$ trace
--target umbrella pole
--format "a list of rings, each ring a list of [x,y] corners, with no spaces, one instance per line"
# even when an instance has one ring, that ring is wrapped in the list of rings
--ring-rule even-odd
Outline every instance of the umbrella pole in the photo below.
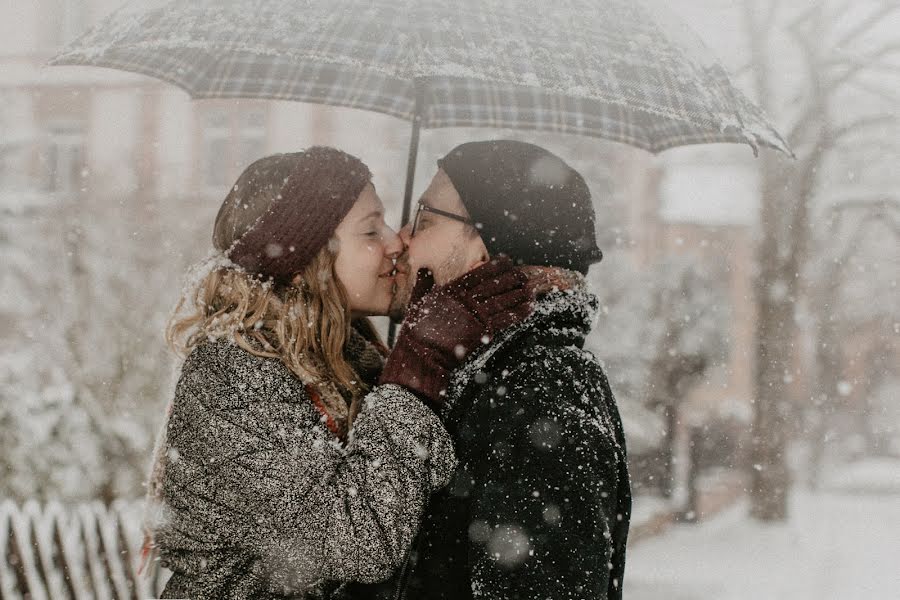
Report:
[[[411,136],[408,157],[407,172],[402,212],[402,218],[401,225],[405,225],[410,218],[413,187],[419,142],[422,114],[422,107],[424,98],[423,87],[418,81],[415,85],[416,93],[415,106],[413,115]]]
[[[401,219],[401,228],[410,220],[413,187],[417,157],[424,100],[424,85],[417,80],[414,84],[415,90],[415,104],[412,122],[412,127],[408,158],[406,180]],[[396,335],[397,324],[392,321],[389,325],[388,334],[388,346],[392,348]]]

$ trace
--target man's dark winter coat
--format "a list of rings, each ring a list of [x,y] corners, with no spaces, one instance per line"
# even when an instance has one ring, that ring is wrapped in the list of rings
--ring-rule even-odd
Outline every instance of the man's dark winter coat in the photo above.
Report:
[[[399,598],[414,599],[621,599],[631,496],[622,425],[609,383],[597,359],[582,348],[598,305],[595,297],[582,288],[546,295],[531,318],[502,334],[454,375],[443,419],[454,440],[460,464],[452,483],[434,495],[406,566],[397,574]]]

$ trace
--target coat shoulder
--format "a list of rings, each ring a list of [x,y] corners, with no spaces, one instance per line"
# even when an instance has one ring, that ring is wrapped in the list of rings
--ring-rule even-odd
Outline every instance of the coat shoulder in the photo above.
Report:
[[[297,427],[316,426],[322,419],[314,407],[303,384],[279,360],[256,356],[237,346],[221,341],[200,344],[194,348],[184,362],[175,389],[171,415],[167,424],[167,434],[171,440],[182,440],[208,434],[213,438],[219,437],[219,444],[242,444],[246,434],[267,439],[283,430],[292,431]]]
[[[215,389],[223,401],[231,400],[240,404],[250,404],[260,402],[294,402],[308,400],[304,385],[279,359],[256,355],[227,340],[216,340],[202,343],[194,347],[184,362],[178,384],[178,390]]]
[[[520,422],[530,430],[550,422],[554,423],[576,437],[587,436],[594,440],[605,439],[610,446],[621,446],[621,422],[612,392],[600,361],[590,352],[574,346],[557,346],[536,345],[526,348],[520,348],[501,357],[492,365],[490,381],[482,387],[481,397],[486,397],[495,421],[497,411],[507,413],[506,427]]]
[[[545,386],[555,384],[573,393],[590,388],[608,388],[608,382],[601,363],[591,352],[575,346],[559,346],[536,344],[521,348],[517,348],[500,356],[492,366],[493,373],[515,384],[522,385],[530,383],[539,383]]]

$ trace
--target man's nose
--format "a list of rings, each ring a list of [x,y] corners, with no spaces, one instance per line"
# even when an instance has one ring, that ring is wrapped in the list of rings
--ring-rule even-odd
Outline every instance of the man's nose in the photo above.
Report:
[[[385,239],[385,255],[392,259],[396,258],[402,254],[406,247],[406,243],[401,236],[396,233],[390,228],[386,228]]]

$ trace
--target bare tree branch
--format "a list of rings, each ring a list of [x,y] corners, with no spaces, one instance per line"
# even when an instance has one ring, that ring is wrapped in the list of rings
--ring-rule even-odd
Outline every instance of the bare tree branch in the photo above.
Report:
[[[765,42],[768,37],[768,32],[760,31],[757,21],[752,0],[745,0],[742,4],[744,15],[743,21],[750,48],[753,77],[756,88],[756,95],[760,100],[761,107],[766,110],[770,107],[766,106],[771,103],[771,97],[768,74],[769,69],[768,58],[765,52]]]
[[[829,218],[832,218],[842,213],[852,210],[875,210],[885,212],[896,211],[900,214],[900,197],[886,196],[863,196],[841,201],[831,206],[829,212]]]
[[[799,272],[805,262],[809,239],[807,225],[809,217],[810,205],[817,191],[817,179],[824,156],[843,138],[883,122],[896,122],[895,115],[877,115],[858,119],[836,129],[824,128],[803,165],[798,176],[794,179],[797,200],[788,225],[793,234],[790,238],[793,247],[786,266],[788,272]]]
[[[900,105],[900,95],[892,94],[890,90],[864,82],[857,80],[852,80],[849,85],[869,93],[882,99],[895,106]]]
[[[806,135],[808,129],[818,123],[820,127],[827,119],[827,94],[822,94],[822,73],[820,52],[816,43],[819,37],[816,31],[802,32],[797,27],[791,30],[802,51],[812,87],[810,104],[806,109],[804,113],[788,134],[788,142],[795,147],[800,147],[801,137]],[[808,21],[814,16],[821,17],[821,5],[816,4],[804,13],[804,19]]]
[[[827,87],[829,94],[835,91],[851,79],[869,69],[880,60],[894,53],[900,52],[900,43],[893,43],[884,46],[866,56],[859,58],[857,62],[849,67],[842,74],[831,81]]]
[[[780,2],[779,0],[770,0],[766,15],[762,21],[762,26],[765,31],[769,31],[774,24],[777,14],[777,9]]]
[[[731,73],[732,77],[736,79],[752,71],[754,65],[752,61],[745,63],[733,71]]]
[[[842,150],[851,151],[858,151],[863,149],[867,149],[879,152],[883,155],[888,154],[895,154],[900,155],[900,140],[891,139],[887,139],[882,135],[873,135],[871,136],[855,136],[851,138],[844,138],[838,143]]]
[[[797,200],[792,214],[788,222],[792,234],[789,239],[792,247],[785,264],[786,272],[790,274],[799,272],[802,264],[806,263],[809,239],[808,218],[810,205],[816,193],[819,168],[828,148],[825,141],[831,133],[826,130],[821,133],[821,142],[814,146],[797,179]]]
[[[792,148],[798,148],[802,145],[801,137],[805,134],[809,127],[813,125],[817,121],[822,122],[823,116],[811,110],[807,110],[795,124],[788,133],[787,139]]]
[[[857,57],[849,56],[848,57],[836,58],[828,61],[827,66],[832,67],[852,69],[868,69],[872,71],[893,74],[900,74],[900,65],[880,62],[868,63]]]
[[[867,227],[878,213],[874,213],[862,219],[851,233],[849,237],[843,245],[838,255],[833,259],[832,263],[833,267],[830,279],[832,284],[837,284],[840,280],[839,273],[845,269],[845,266],[849,260],[855,253],[864,237],[864,233],[867,233]]]
[[[830,149],[843,138],[847,137],[869,128],[884,125],[899,124],[900,120],[897,115],[891,114],[879,114],[859,118],[843,125],[831,131],[826,139],[827,149]]]
[[[900,117],[893,114],[878,114],[865,116],[845,124],[837,128],[832,129],[823,135],[819,135],[816,141],[816,146],[823,146],[824,151],[829,151],[849,137],[866,129],[882,125],[886,126],[900,123]],[[797,148],[802,146],[799,136],[818,121],[819,126],[824,126],[827,120],[827,115],[809,109],[794,126],[789,133],[788,140],[792,147]]]
[[[831,207],[826,217],[829,227],[824,239],[819,239],[819,246],[824,245],[825,258],[828,268],[810,281],[805,280],[802,286],[803,293],[808,297],[815,295],[832,297],[841,284],[841,275],[847,263],[856,251],[864,236],[869,231],[867,226],[877,221],[883,221],[891,228],[896,236],[900,239],[900,220],[891,216],[890,209],[900,212],[900,200],[892,197],[863,197],[843,201]],[[865,211],[865,215],[860,221],[843,244],[839,247],[834,244],[834,240],[843,238],[840,234],[846,213],[850,211]]]
[[[867,225],[878,222],[882,222],[888,226],[893,232],[896,237],[900,240],[900,222],[893,218],[887,212],[876,209],[865,216],[859,223],[844,246],[844,250],[836,260],[841,270],[855,252],[860,243],[864,237],[863,233],[868,233]]]
[[[855,0],[849,0],[844,2],[833,11],[829,16],[829,22],[836,23],[840,22],[845,17],[848,10],[858,4]]]
[[[816,26],[801,28],[800,25],[808,23],[815,17],[817,22],[821,22],[821,13],[822,5],[816,3],[792,22],[788,29],[801,47],[815,79],[818,80],[823,67],[847,66],[845,71],[827,83],[822,82],[822,91],[827,95],[831,95],[848,81],[877,64],[884,58],[900,50],[900,44],[889,43],[874,51],[859,57],[845,56],[839,59],[829,61],[821,66],[818,54],[814,49],[821,47],[820,32]],[[897,8],[896,4],[876,11],[842,38],[843,42],[838,42],[834,47],[841,48],[882,20]]]
[[[841,48],[851,43],[864,34],[880,22],[891,13],[900,9],[900,4],[896,3],[889,3],[874,12],[838,40],[833,46]]]
[[[800,27],[809,21],[813,14],[822,7],[818,4],[814,4],[803,11],[787,24],[787,29],[796,35],[801,33]]]

